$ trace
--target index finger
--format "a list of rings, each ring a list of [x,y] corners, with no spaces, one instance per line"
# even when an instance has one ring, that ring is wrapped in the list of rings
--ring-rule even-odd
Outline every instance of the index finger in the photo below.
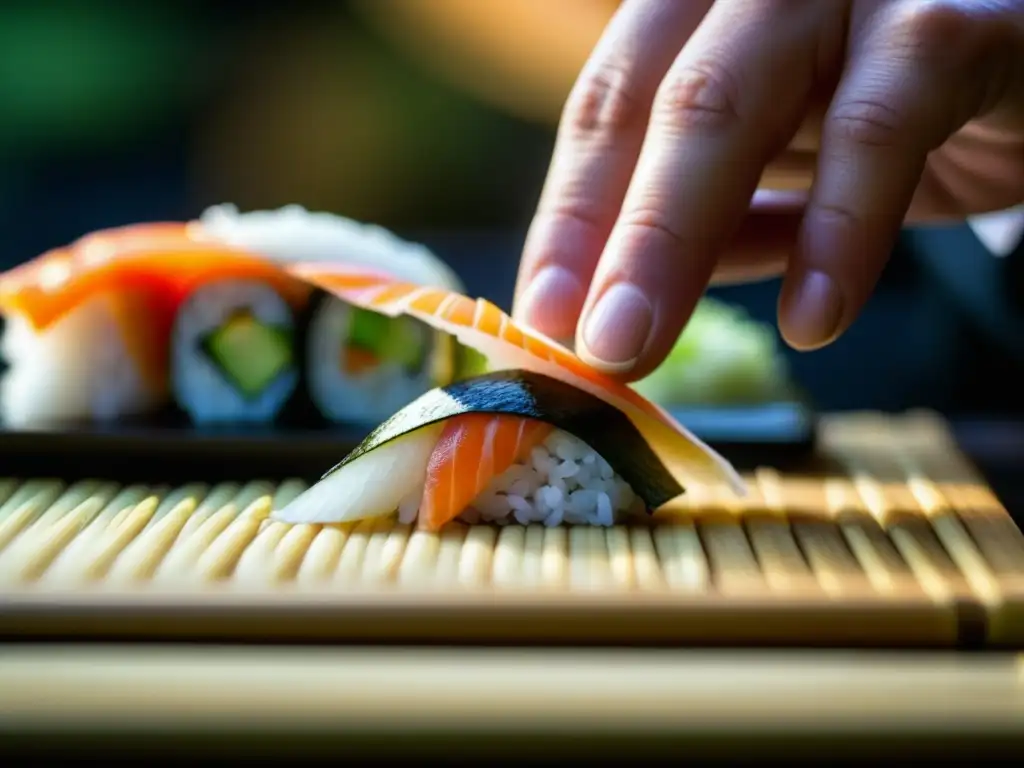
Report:
[[[705,14],[713,0],[626,0],[612,19],[566,103],[547,180],[524,249],[516,288],[515,316],[554,338],[572,338],[592,274],[621,206],[641,146],[648,116],[658,86],[677,54]]]

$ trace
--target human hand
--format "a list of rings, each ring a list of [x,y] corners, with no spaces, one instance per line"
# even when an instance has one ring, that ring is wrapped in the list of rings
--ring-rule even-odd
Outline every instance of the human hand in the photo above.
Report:
[[[664,359],[710,281],[750,280],[785,272],[779,304],[779,328],[792,347],[809,350],[831,342],[851,324],[874,288],[904,221],[935,221],[1006,208],[1024,199],[1024,0],[625,0],[595,49],[566,104],[547,181],[526,244],[518,280],[515,314],[551,337],[575,337],[578,354],[596,367],[626,379],[641,379]]]

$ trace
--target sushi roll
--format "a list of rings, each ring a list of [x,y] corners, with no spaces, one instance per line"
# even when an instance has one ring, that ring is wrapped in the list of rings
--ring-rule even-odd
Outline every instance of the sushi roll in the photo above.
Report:
[[[7,316],[0,347],[7,367],[0,380],[0,417],[9,429],[83,421],[106,421],[149,413],[158,409],[166,402],[167,390],[164,365],[152,353],[156,343],[152,327],[145,322],[146,311],[133,297],[104,292],[89,298],[47,325],[34,324],[30,315],[14,311]]]
[[[232,206],[219,206],[195,221],[134,224],[95,232],[0,275],[0,313],[6,325],[0,347],[9,365],[0,382],[0,417],[13,426],[84,420],[110,420],[155,412],[174,398],[198,421],[258,421],[272,418],[295,389],[305,347],[325,350],[336,309],[313,321],[319,335],[307,345],[297,334],[314,294],[304,278],[288,275],[300,263],[325,273],[339,262],[418,283],[459,287],[454,274],[425,248],[405,243],[384,230],[326,214],[311,214],[296,206],[274,211],[240,214]],[[368,377],[368,365],[362,365],[360,382],[348,382],[354,408],[325,393],[316,398],[329,418],[348,419],[354,411],[373,421],[368,395],[387,389],[386,407],[392,410],[404,388],[407,400],[451,376],[454,344],[436,332],[415,350],[426,354],[430,376],[422,377],[412,359]],[[325,392],[347,338],[336,340],[329,359],[307,358],[308,381],[328,381],[317,389]],[[408,323],[395,334],[387,333],[383,360],[389,360]]]
[[[257,281],[223,280],[203,285],[196,289],[181,307],[174,324],[170,370],[172,389],[176,402],[198,424],[222,422],[243,423],[263,423],[273,421],[291,398],[300,379],[295,350],[295,319],[291,307],[271,286]]]
[[[0,418],[9,429],[89,421],[107,421],[154,412],[168,402],[167,370],[159,296],[150,296],[142,284],[134,283],[135,291],[124,290],[124,282],[104,267],[119,242],[119,231],[112,230],[91,234],[65,247],[57,248],[0,275],[0,310],[4,321],[0,350],[6,366],[0,379]],[[162,238],[164,226],[157,224],[140,228],[139,237]]]
[[[376,312],[352,306],[326,294],[314,304],[306,330],[305,373],[308,395],[319,413],[332,422],[375,425],[433,387],[450,383],[455,375],[454,343],[450,336],[436,331],[410,317],[391,318]]]
[[[557,379],[526,371],[501,371],[429,391],[378,427],[368,438],[316,484],[273,515],[287,523],[337,523],[396,514],[399,520],[433,532],[455,519],[471,523],[611,526],[637,514],[653,511],[682,493],[683,487],[624,414],[595,397]]]
[[[326,292],[307,309],[302,359],[305,393],[318,413],[330,422],[375,425],[434,386],[451,383],[458,370],[456,345],[450,336],[409,317],[391,318],[370,309],[356,307]],[[191,226],[194,237],[211,239],[264,256],[286,267],[294,264],[313,271],[328,271],[337,266],[378,272],[409,283],[461,291],[461,285],[456,275],[426,247],[402,240],[381,227],[359,223],[330,213],[312,212],[295,205],[268,211],[239,212],[235,206],[227,204],[209,208]]]
[[[184,223],[146,223],[98,231],[85,236],[67,246],[53,250],[0,275],[0,310],[6,323],[1,347],[9,366],[0,385],[0,414],[7,426],[27,426],[85,420],[102,421],[153,413],[170,403],[169,371],[171,331],[181,304],[201,286],[222,281],[258,281],[271,286],[292,305],[302,306],[312,290],[266,259],[220,244],[193,240]]]

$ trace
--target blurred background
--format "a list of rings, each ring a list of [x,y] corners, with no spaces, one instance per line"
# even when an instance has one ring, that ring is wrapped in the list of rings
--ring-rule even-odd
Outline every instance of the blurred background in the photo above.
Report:
[[[381,224],[431,245],[463,275],[470,291],[508,307],[521,243],[546,170],[560,108],[589,50],[617,4],[616,0],[360,0],[310,3],[60,0],[43,3],[7,1],[0,6],[0,220],[5,236],[4,269],[91,230],[136,221],[192,218],[209,204],[230,201],[247,210],[294,203]],[[787,351],[791,372],[818,405],[825,409],[934,407],[953,414],[1020,413],[1024,399],[1024,252],[994,257],[967,226],[906,232],[874,299],[848,335],[825,351],[800,355]],[[714,292],[743,305],[757,318],[773,322],[778,283],[771,282]]]

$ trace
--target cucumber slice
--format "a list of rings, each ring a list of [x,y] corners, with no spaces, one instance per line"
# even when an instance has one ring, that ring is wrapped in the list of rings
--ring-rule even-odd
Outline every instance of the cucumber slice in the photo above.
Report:
[[[397,363],[404,367],[409,375],[414,376],[422,372],[426,364],[430,345],[430,332],[416,320],[404,317],[395,318],[385,342],[384,357]]]
[[[467,379],[482,375],[488,372],[488,362],[486,357],[481,353],[471,348],[461,344],[457,344],[455,351],[456,359],[456,377],[459,379]]]
[[[346,344],[347,349],[361,351],[359,369],[364,370],[368,367],[366,357],[375,358],[379,361],[395,362],[404,367],[410,375],[416,375],[422,371],[428,358],[430,343],[429,335],[419,322],[410,318],[390,318],[371,311],[353,307]],[[349,355],[342,357],[347,360]]]
[[[380,357],[383,344],[388,336],[392,319],[384,315],[352,306],[348,334],[347,344],[367,352],[373,353]]]
[[[238,313],[202,340],[202,348],[208,357],[231,384],[245,399],[256,399],[283,373],[294,364],[292,332],[288,329],[263,324],[249,313]]]

